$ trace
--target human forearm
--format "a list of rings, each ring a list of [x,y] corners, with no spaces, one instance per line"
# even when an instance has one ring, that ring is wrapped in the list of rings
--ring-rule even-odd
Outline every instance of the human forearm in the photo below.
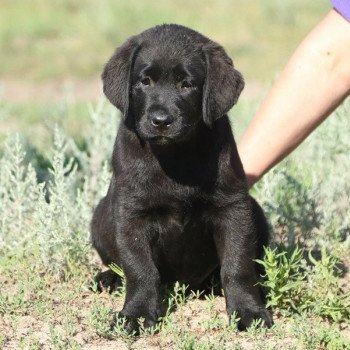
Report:
[[[261,176],[298,146],[340,103],[349,94],[350,88],[350,24],[333,9],[325,18],[304,40],[298,48],[273,86],[258,111],[238,146],[239,151],[248,180],[249,184],[256,182]]]

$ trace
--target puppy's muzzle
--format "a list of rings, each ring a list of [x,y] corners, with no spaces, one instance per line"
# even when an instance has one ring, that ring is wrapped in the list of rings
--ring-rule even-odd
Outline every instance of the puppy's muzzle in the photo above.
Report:
[[[174,120],[173,116],[165,112],[161,111],[155,111],[150,113],[148,117],[151,124],[156,130],[160,131],[168,128],[174,121]]]

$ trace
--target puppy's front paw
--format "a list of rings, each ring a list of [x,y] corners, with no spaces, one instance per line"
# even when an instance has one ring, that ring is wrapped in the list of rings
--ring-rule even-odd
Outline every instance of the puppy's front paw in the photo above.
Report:
[[[241,330],[246,330],[250,326],[251,326],[254,320],[262,320],[261,326],[268,328],[272,327],[274,323],[271,315],[269,311],[263,306],[257,306],[251,307],[243,306],[241,307],[237,307],[237,313],[239,318],[238,325],[238,330],[243,331]],[[230,320],[231,322],[231,315]]]

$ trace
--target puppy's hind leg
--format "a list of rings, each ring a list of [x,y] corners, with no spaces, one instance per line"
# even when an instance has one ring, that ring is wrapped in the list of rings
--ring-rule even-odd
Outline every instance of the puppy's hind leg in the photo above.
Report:
[[[111,293],[114,292],[118,288],[122,286],[122,278],[116,273],[110,269],[107,270],[102,272],[99,272],[94,278],[94,282],[96,283],[98,292],[102,292],[104,290],[108,290],[110,294]]]

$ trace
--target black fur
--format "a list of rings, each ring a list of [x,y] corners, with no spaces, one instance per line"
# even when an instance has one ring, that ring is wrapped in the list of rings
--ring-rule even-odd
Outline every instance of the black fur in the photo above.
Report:
[[[135,330],[137,317],[145,317],[145,327],[154,325],[162,313],[160,290],[161,283],[178,281],[197,287],[219,268],[229,317],[236,310],[241,319],[239,325],[244,330],[254,319],[261,318],[269,328],[272,324],[272,318],[263,303],[257,283],[258,279],[254,259],[261,256],[263,245],[267,243],[267,226],[261,208],[249,195],[242,166],[226,112],[235,104],[244,85],[243,79],[222,47],[193,30],[177,25],[162,25],[150,29],[130,39],[118,49],[106,65],[102,77],[106,96],[124,115],[115,143],[112,163],[113,174],[107,195],[101,200],[94,213],[92,221],[92,241],[104,264],[116,263],[122,266],[126,277],[126,299],[121,314],[127,318],[127,331]],[[113,286],[118,279],[106,271],[97,277],[102,283]]]

